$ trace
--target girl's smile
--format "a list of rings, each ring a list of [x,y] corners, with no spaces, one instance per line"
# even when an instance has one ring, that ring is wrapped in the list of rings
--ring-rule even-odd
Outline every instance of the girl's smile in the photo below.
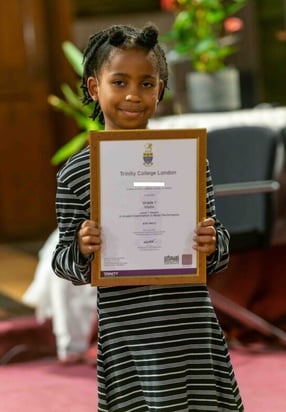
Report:
[[[123,109],[121,109],[123,115],[127,117],[126,118],[134,119],[141,115],[144,112],[142,111],[130,111]]]

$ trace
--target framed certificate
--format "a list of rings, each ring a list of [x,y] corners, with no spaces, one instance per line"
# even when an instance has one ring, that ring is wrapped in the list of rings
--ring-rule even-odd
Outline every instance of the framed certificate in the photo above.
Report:
[[[101,249],[92,262],[92,285],[97,286],[206,283],[206,256],[192,249],[195,226],[206,216],[206,129],[172,130],[147,130],[94,131],[90,133],[91,212],[91,219],[97,221],[101,227],[102,237]]]

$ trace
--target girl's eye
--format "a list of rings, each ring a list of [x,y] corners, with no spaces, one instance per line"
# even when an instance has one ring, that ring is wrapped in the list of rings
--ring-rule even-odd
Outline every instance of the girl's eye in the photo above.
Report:
[[[120,80],[115,80],[117,81],[113,81],[112,84],[114,84],[116,86],[122,86],[120,87],[124,86],[124,81]]]
[[[143,83],[143,87],[146,88],[150,88],[154,87],[154,84],[150,82],[147,82],[147,81]]]

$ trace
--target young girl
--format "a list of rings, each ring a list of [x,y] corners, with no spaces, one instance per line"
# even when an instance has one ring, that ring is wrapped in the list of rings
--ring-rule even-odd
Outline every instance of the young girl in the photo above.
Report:
[[[99,412],[135,412],[244,411],[225,341],[208,294],[206,285],[98,287],[99,334],[98,339],[98,374]],[[168,78],[167,64],[164,53],[157,41],[159,32],[152,24],[140,30],[127,26],[113,26],[92,36],[84,54],[84,73],[82,83],[85,104],[94,101],[94,110],[91,117],[100,119],[105,125],[105,130],[126,129],[145,129],[159,102],[163,97]],[[66,278],[77,284],[90,283],[90,263],[100,249],[101,235],[98,223],[90,220],[89,162],[89,146],[69,160],[59,173],[56,205],[60,238],[53,257],[53,269],[58,276]],[[211,177],[207,162],[207,218],[198,224],[194,238],[194,249],[206,254],[208,275],[226,268],[229,256],[229,234],[216,218]]]

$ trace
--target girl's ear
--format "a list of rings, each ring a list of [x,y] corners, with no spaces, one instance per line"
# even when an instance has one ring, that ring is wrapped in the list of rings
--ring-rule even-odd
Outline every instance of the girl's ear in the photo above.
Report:
[[[159,85],[158,95],[158,99],[159,101],[162,94],[164,91],[164,84],[163,80],[160,80]]]
[[[87,87],[89,94],[94,101],[97,101],[98,99],[98,80],[94,77],[92,76],[87,79]]]

